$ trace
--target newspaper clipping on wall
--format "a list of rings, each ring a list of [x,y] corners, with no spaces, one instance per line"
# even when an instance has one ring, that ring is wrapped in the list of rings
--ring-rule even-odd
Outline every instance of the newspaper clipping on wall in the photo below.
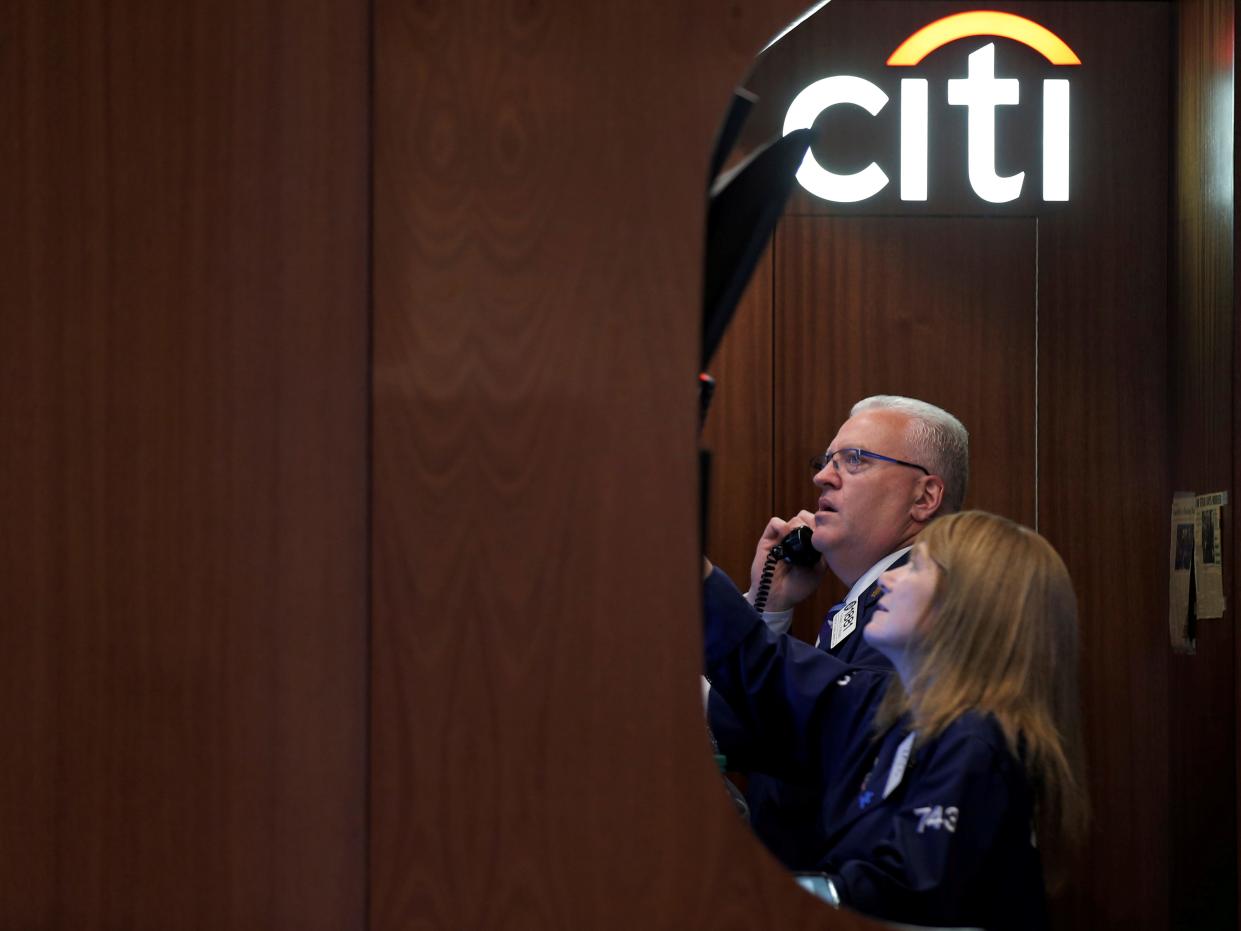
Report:
[[[1173,497],[1172,508],[1169,578],[1169,635],[1173,652],[1192,656],[1196,651],[1196,641],[1190,600],[1195,556],[1196,496],[1190,492],[1176,492]]]
[[[1191,492],[1178,492],[1173,495],[1169,565],[1169,636],[1173,652],[1188,655],[1196,654],[1197,620],[1222,618],[1226,607],[1223,589],[1222,511],[1228,500],[1227,491],[1198,495]]]
[[[1225,610],[1225,597],[1223,591],[1222,567],[1223,563],[1221,526],[1221,509],[1227,502],[1227,492],[1197,495],[1195,527],[1197,538],[1195,552],[1194,583],[1194,612],[1197,619],[1222,618]]]

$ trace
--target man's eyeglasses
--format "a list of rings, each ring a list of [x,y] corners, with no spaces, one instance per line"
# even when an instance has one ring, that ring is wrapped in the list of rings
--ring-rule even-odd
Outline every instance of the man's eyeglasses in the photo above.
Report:
[[[931,474],[928,469],[918,464],[897,459],[860,448],[844,448],[834,451],[829,451],[812,459],[810,463],[816,474],[826,468],[829,464],[833,464],[838,471],[842,468],[850,474],[856,474],[865,468],[867,459],[883,461],[918,469],[927,475]]]

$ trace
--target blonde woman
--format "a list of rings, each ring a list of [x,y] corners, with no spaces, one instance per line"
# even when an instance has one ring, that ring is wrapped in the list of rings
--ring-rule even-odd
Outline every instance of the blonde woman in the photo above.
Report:
[[[842,903],[873,915],[908,923],[999,928],[1046,927],[1045,875],[1057,875],[1067,851],[1081,837],[1086,818],[1076,678],[1077,656],[1076,602],[1065,566],[1043,537],[1008,520],[978,511],[936,519],[919,536],[907,564],[880,576],[884,595],[863,636],[892,662],[896,674],[851,666],[786,636],[774,636],[722,573],[708,569],[704,585],[707,674],[758,740],[756,768],[815,785],[822,796],[819,864]]]

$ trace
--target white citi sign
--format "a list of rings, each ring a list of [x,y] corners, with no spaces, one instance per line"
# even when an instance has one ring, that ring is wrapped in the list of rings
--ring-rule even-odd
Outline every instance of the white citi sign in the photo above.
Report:
[[[1017,105],[1021,98],[1020,81],[995,75],[995,44],[989,43],[969,55],[966,77],[947,80],[947,104],[967,108],[968,178],[973,191],[984,201],[1001,205],[1017,199],[1022,193],[1025,171],[1002,177],[996,170],[995,120],[997,107]],[[947,17],[914,32],[888,59],[888,66],[907,67],[916,65],[933,51],[947,43],[971,37],[992,36],[1012,39],[1037,50],[1054,65],[1077,66],[1081,60],[1061,39],[1041,25],[1013,14],[976,10]],[[928,200],[928,80],[908,77],[900,82],[900,199],[911,203]],[[1057,78],[1042,81],[1042,200],[1049,202],[1070,200],[1070,81]],[[853,75],[836,75],[813,82],[797,95],[786,114],[783,134],[812,126],[822,111],[840,104],[855,105],[875,116],[889,103],[888,95],[873,82]],[[886,172],[874,161],[858,172],[843,174],[824,169],[808,151],[795,177],[813,195],[835,203],[855,203],[874,197],[891,182]]]

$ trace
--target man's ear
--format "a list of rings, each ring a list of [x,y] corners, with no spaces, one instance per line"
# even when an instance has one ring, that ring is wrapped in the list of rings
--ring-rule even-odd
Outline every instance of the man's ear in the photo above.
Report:
[[[939,476],[931,475],[920,479],[921,485],[911,508],[911,516],[916,522],[925,523],[937,515],[943,502],[944,482]]]

